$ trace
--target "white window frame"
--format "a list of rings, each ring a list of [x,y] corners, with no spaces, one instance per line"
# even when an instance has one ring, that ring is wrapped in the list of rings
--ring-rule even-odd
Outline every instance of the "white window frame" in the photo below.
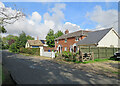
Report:
[[[76,37],[75,40],[76,41],[79,41],[79,37]],[[76,39],[77,39],[78,40],[76,40]]]
[[[67,51],[67,47],[66,48],[65,46],[64,51]]]
[[[67,43],[67,39],[65,39],[65,43]]]

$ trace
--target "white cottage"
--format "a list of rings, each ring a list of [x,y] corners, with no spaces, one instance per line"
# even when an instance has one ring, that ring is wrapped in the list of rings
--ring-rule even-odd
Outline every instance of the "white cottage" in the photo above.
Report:
[[[44,44],[39,40],[28,40],[26,43],[25,48],[38,48],[42,47],[42,49]]]
[[[89,32],[87,37],[85,39],[81,40],[77,43],[77,46],[90,46],[105,47],[116,47],[116,48],[120,47],[120,42],[119,44],[120,40],[120,36],[118,34],[113,28],[108,28],[110,29],[99,30],[91,32]]]

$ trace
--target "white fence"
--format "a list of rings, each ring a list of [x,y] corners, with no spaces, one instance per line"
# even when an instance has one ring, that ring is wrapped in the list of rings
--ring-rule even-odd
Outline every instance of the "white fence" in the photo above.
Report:
[[[40,56],[51,57],[51,58],[55,58],[55,52],[51,51],[53,52],[44,52],[44,49],[42,48],[40,48]]]
[[[42,56],[55,58],[55,53],[53,52],[44,52],[43,50]]]

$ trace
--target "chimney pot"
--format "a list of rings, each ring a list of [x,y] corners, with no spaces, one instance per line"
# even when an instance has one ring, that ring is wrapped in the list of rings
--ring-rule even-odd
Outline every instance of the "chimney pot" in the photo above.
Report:
[[[37,35],[37,40],[39,40],[39,37]]]
[[[68,28],[65,32],[65,34],[68,34],[69,33]]]

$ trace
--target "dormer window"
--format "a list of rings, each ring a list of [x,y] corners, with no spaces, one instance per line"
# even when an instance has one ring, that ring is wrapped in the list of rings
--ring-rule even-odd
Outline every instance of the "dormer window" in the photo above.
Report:
[[[76,37],[75,41],[79,41],[79,37]]]
[[[67,39],[65,39],[65,43],[67,43]]]

